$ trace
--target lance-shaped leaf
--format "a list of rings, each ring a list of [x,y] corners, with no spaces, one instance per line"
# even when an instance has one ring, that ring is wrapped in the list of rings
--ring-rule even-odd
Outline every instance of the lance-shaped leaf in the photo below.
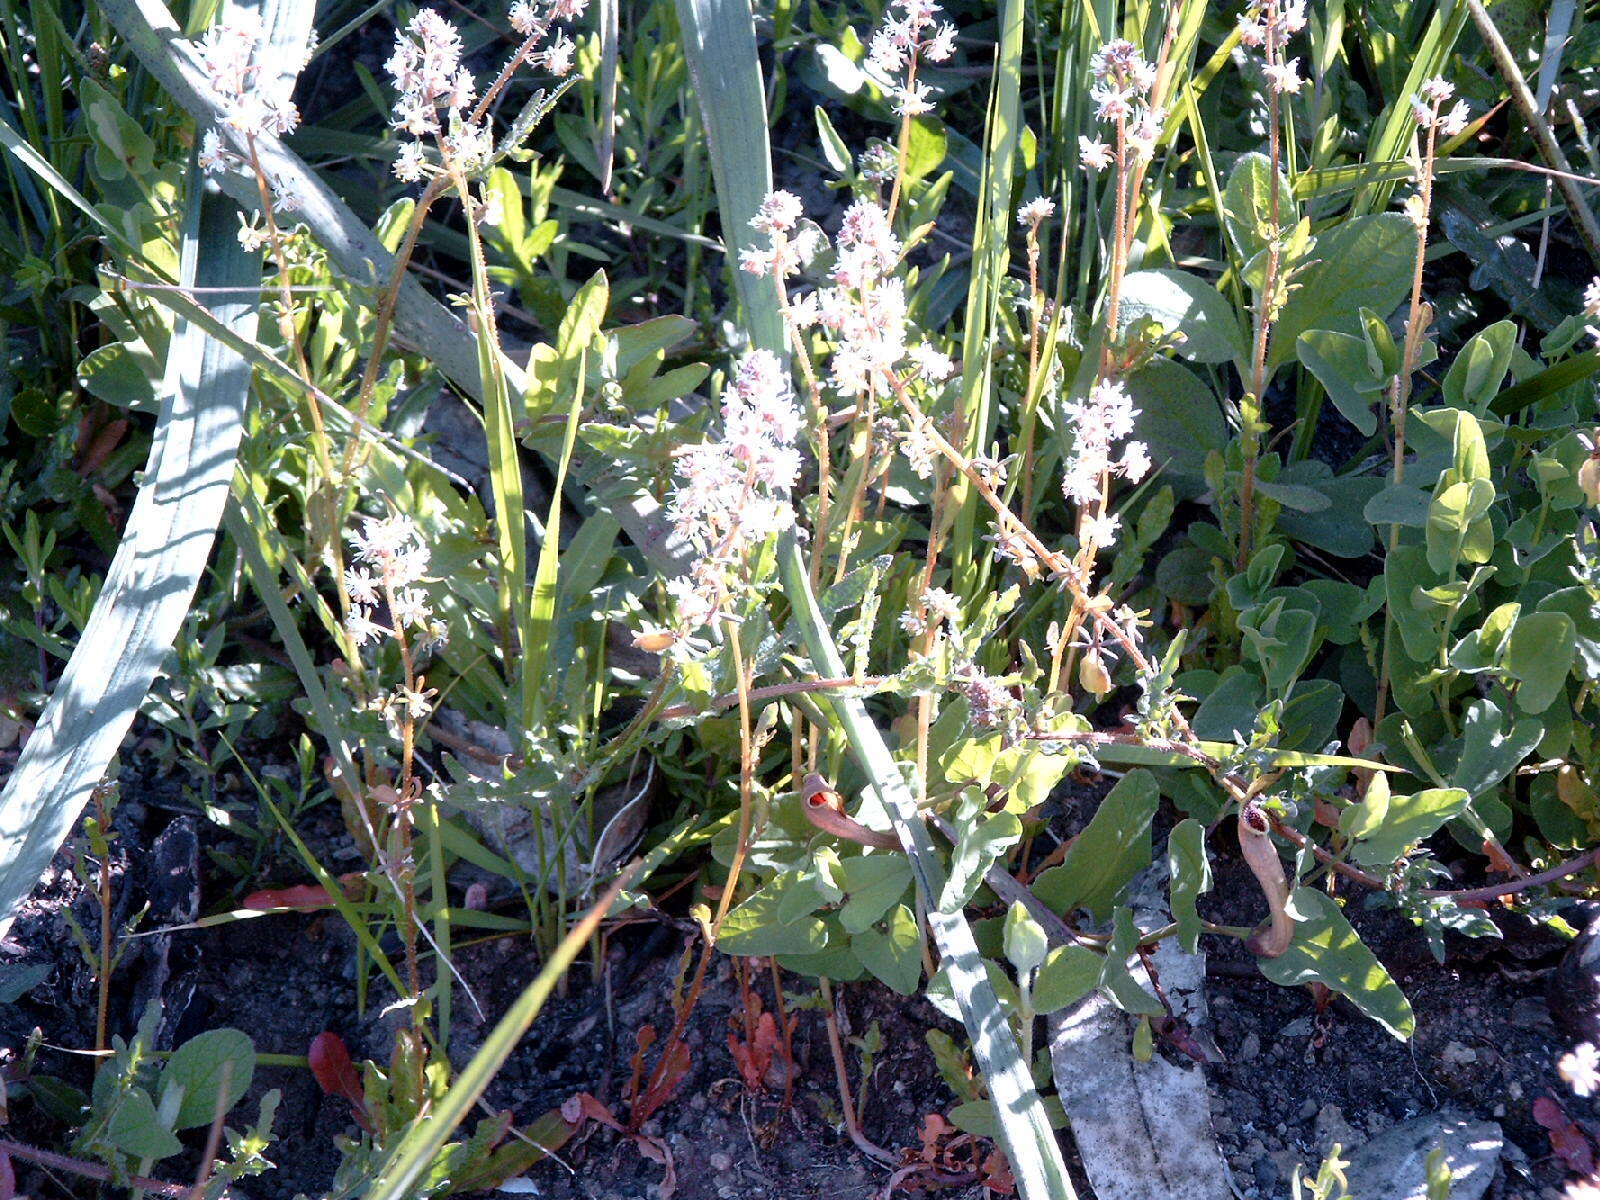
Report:
[[[240,439],[252,368],[241,355],[197,326],[179,319],[171,339],[146,477],[85,630],[0,799],[0,935],[69,832],[96,785],[100,782],[181,627],[206,564],[225,505]],[[181,284],[211,297],[216,320],[238,335],[253,339],[258,315],[261,257],[238,244],[236,207],[211,184],[191,160],[191,189],[182,242]],[[310,5],[287,6],[267,16],[275,38],[303,45],[310,28]]]

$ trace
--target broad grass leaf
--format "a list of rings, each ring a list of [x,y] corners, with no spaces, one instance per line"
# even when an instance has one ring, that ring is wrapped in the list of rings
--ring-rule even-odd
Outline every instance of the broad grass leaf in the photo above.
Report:
[[[146,476],[86,628],[0,798],[0,934],[66,837],[94,787],[100,782],[183,623],[208,558],[226,501],[241,436],[251,371],[244,359],[191,323],[179,321],[171,339],[161,391],[161,408]],[[191,166],[191,197],[185,225],[182,279],[188,287],[235,289],[218,293],[213,309],[219,320],[244,336],[254,336],[261,257],[238,246],[236,210]]]

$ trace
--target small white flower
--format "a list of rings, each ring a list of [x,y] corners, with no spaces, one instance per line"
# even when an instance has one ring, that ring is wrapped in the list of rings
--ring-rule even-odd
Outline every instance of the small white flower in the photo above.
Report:
[[[379,598],[378,582],[370,572],[360,567],[346,568],[344,575],[344,581],[347,594],[353,603],[360,605],[375,605]]]
[[[1583,294],[1583,311],[1586,316],[1593,317],[1600,317],[1600,276],[1596,276],[1585,288]]]
[[[930,615],[952,623],[958,619],[960,612],[959,599],[945,588],[931,587],[923,593],[922,604]]]
[[[1470,111],[1464,101],[1457,101],[1448,112],[1442,113],[1439,122],[1439,132],[1447,138],[1455,137],[1464,131],[1470,122]]]
[[[537,12],[533,5],[526,0],[518,0],[510,6],[508,13],[508,20],[514,30],[525,37],[532,34],[536,26]]]
[[[1263,72],[1266,76],[1274,92],[1281,94],[1297,94],[1307,81],[1298,75],[1298,59],[1293,59],[1281,64],[1268,64],[1263,67]]]
[[[932,38],[925,43],[922,50],[922,56],[930,61],[944,62],[953,56],[955,49],[956,29],[951,23],[944,23]]]
[[[1019,207],[1016,214],[1017,223],[1025,227],[1036,226],[1053,215],[1056,211],[1054,202],[1045,196],[1038,196]]]
[[[933,111],[934,106],[931,99],[931,90],[925,83],[918,81],[908,87],[903,87],[898,90],[895,112],[902,117],[914,117],[924,115]]]
[[[1581,1042],[1558,1061],[1558,1073],[1577,1095],[1587,1098],[1600,1090],[1600,1051],[1590,1042]]]
[[[1152,465],[1146,445],[1139,441],[1129,441],[1125,446],[1119,466],[1120,473],[1131,482],[1138,483],[1147,475]]]
[[[1426,81],[1422,84],[1420,90],[1425,99],[1433,104],[1438,105],[1450,100],[1454,94],[1454,85],[1441,78],[1434,78]]]
[[[370,642],[374,642],[392,634],[391,630],[373,621],[367,609],[357,608],[352,610],[345,622],[345,628],[355,647],[361,647]]]
[[[1080,161],[1084,168],[1092,172],[1097,172],[1111,166],[1114,160],[1113,152],[1106,143],[1079,135]]]
[[[421,143],[413,141],[402,145],[393,166],[394,175],[403,182],[416,182],[422,179],[426,165],[426,157]]]
[[[1083,535],[1086,540],[1102,548],[1109,548],[1115,543],[1120,526],[1120,518],[1115,514],[1102,514],[1086,517],[1083,522]]]

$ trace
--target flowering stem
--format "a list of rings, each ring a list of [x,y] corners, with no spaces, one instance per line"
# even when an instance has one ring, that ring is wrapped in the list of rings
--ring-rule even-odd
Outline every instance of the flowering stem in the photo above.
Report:
[[[740,722],[740,807],[738,837],[727,880],[721,895],[712,928],[713,941],[720,930],[734,896],[747,852],[752,827],[754,756],[754,740],[751,717],[750,676],[745,664],[740,643],[740,623],[731,620],[727,622],[728,642],[733,659]]]
[[[895,217],[909,158],[909,140],[913,117],[909,113],[902,116],[897,142],[897,164],[887,208],[889,222],[892,226]],[[915,96],[918,58],[914,49],[909,57],[905,95]]]
[[[1394,437],[1392,464],[1394,484],[1400,486],[1404,479],[1406,424],[1412,374],[1429,319],[1422,297],[1423,276],[1427,247],[1440,101],[1435,99],[1432,103],[1432,119],[1426,131],[1425,151],[1419,187],[1419,203],[1412,213],[1416,231],[1416,245],[1410,301],[1400,368],[1390,387],[1390,403]],[[1375,724],[1385,716],[1392,665],[1392,644],[1395,630],[1392,615],[1385,607],[1385,633],[1375,709]],[[1398,550],[1400,525],[1391,523],[1387,551],[1391,556]]]
[[[393,323],[400,290],[429,210],[448,185],[443,178],[432,179],[416,204],[411,221],[396,257],[389,282],[379,298],[372,344],[359,388],[353,423],[354,432],[346,448],[339,479],[348,479],[353,469],[357,452],[362,444],[359,432],[369,415]]]
[[[1271,324],[1274,317],[1281,249],[1280,208],[1280,161],[1281,155],[1279,94],[1276,84],[1269,79],[1269,237],[1263,282],[1257,305],[1250,390],[1240,401],[1240,431],[1243,462],[1240,495],[1240,529],[1236,568],[1241,570],[1249,563],[1254,531],[1257,463],[1260,451],[1261,417],[1266,379],[1266,368]],[[1265,53],[1269,65],[1281,66],[1277,35],[1276,0],[1267,8]]]

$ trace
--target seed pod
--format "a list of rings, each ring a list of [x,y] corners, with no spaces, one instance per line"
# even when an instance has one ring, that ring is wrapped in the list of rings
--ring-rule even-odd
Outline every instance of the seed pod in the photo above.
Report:
[[[1090,650],[1084,656],[1079,665],[1078,676],[1080,686],[1086,691],[1098,698],[1107,695],[1112,689],[1112,683],[1109,672],[1100,654],[1094,650]]]
[[[1578,472],[1578,483],[1588,503],[1592,506],[1600,507],[1600,455],[1592,453],[1581,465]]]
[[[677,640],[677,635],[667,630],[647,627],[632,637],[632,643],[635,648],[648,653],[659,653],[671,647]]]

